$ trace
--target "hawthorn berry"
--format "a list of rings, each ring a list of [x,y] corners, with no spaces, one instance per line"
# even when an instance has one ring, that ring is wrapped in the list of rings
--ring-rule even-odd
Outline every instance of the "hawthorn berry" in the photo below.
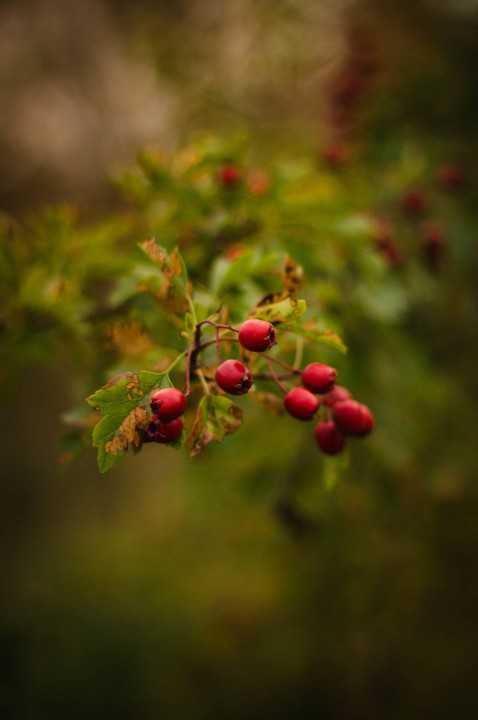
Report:
[[[317,444],[324,453],[331,455],[335,455],[341,452],[345,444],[345,437],[333,421],[322,421],[317,424],[314,431]]]
[[[463,186],[465,179],[463,169],[457,165],[449,164],[443,164],[438,171],[438,180],[445,189],[452,191],[456,191]]]
[[[423,214],[426,209],[427,203],[425,194],[420,190],[417,189],[408,191],[401,199],[403,211],[411,216],[418,216]]]
[[[288,413],[295,418],[306,421],[312,419],[319,406],[319,401],[316,396],[306,389],[301,387],[296,387],[287,393],[284,399],[284,405]]]
[[[339,385],[335,385],[330,391],[323,396],[323,402],[329,407],[333,407],[336,403],[347,400],[351,398],[351,394],[347,389]]]
[[[180,417],[168,422],[164,422],[160,421],[155,418],[151,422],[146,430],[145,430],[143,442],[169,443],[178,440],[182,433],[183,423]]]
[[[337,169],[345,164],[348,158],[348,151],[346,147],[341,144],[333,144],[324,148],[322,152],[322,158],[325,163],[333,170]]]
[[[251,319],[244,322],[241,326],[239,332],[239,343],[246,349],[255,352],[262,352],[271,348],[275,343],[275,330],[272,324],[266,321],[257,319]]]
[[[248,368],[240,361],[233,359],[228,359],[219,365],[216,371],[215,376],[216,381],[220,388],[226,392],[233,395],[241,395],[247,393],[252,385],[252,376]]]
[[[160,420],[168,422],[177,418],[184,413],[186,406],[186,397],[181,391],[176,388],[163,388],[153,393],[151,397],[151,409],[154,415]]]
[[[372,414],[368,407],[353,400],[347,400],[336,403],[333,407],[333,413],[335,422],[340,431],[347,435],[351,435],[362,436],[370,433],[374,425],[374,419]]]
[[[431,270],[437,270],[443,255],[446,243],[444,233],[441,227],[436,224],[427,224],[423,230],[423,239],[422,243],[424,258]]]
[[[241,174],[239,170],[236,166],[230,164],[228,165],[224,165],[219,171],[219,179],[221,183],[224,187],[229,189],[237,186],[241,180]]]
[[[307,365],[302,372],[302,383],[307,389],[313,393],[324,394],[333,388],[337,375],[336,369],[324,364],[315,362]]]

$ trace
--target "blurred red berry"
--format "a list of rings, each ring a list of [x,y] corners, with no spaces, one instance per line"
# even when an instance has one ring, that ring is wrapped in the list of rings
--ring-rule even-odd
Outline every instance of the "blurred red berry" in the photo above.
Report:
[[[332,407],[337,403],[343,401],[350,399],[351,395],[349,391],[345,388],[339,385],[335,385],[328,393],[323,396],[323,401],[327,406]]]
[[[462,168],[457,165],[451,164],[444,164],[439,169],[437,174],[439,183],[446,189],[451,191],[455,191],[459,189],[464,185],[465,177]]]
[[[333,421],[329,421],[325,422],[319,422],[315,428],[314,434],[319,448],[326,454],[331,455],[335,455],[341,452],[345,444],[345,437]]]
[[[342,432],[348,435],[353,435],[360,436],[368,434],[372,429],[374,425],[374,419],[372,414],[368,407],[353,400],[345,400],[334,405],[333,412],[336,425]]]
[[[442,260],[446,244],[445,236],[443,230],[439,224],[430,223],[423,226],[423,235],[422,244],[423,254],[425,261],[431,270],[437,270]]]
[[[222,185],[226,188],[231,188],[236,187],[240,183],[241,179],[241,174],[239,170],[236,166],[232,165],[224,165],[219,171],[219,179]]]
[[[416,190],[411,190],[404,194],[401,200],[403,211],[410,216],[418,216],[423,214],[427,207],[427,202],[425,194],[422,190],[414,189]]]
[[[323,149],[322,154],[322,158],[329,167],[331,169],[337,169],[343,166],[346,162],[348,158],[348,149],[343,145],[338,143],[336,144],[332,144]]]

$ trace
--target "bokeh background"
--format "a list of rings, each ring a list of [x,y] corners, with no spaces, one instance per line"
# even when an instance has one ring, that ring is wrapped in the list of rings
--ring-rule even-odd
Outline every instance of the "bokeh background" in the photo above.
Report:
[[[194,462],[168,448],[129,458],[109,475],[99,476],[93,449],[68,466],[59,465],[64,412],[85,396],[81,364],[67,351],[24,364],[19,344],[16,373],[2,369],[2,585],[0,709],[4,718],[84,717],[179,718],[429,718],[472,716],[476,712],[478,499],[477,482],[477,230],[478,4],[472,0],[418,0],[414,2],[331,0],[240,0],[116,1],[4,0],[0,5],[0,210],[20,219],[55,203],[72,203],[86,222],[117,212],[123,202],[110,176],[133,162],[140,147],[152,143],[172,152],[201,132],[248,133],[255,157],[266,165],[280,155],[310,158],[332,182],[348,206],[380,214],[392,192],[400,196],[417,183],[426,186],[435,219],[446,229],[447,252],[438,272],[425,272],[412,262],[377,293],[355,294],[341,321],[350,350],[342,369],[348,383],[377,413],[375,436],[353,450],[348,467],[340,469],[323,462],[302,431],[257,409],[239,433]],[[459,167],[465,179],[451,194],[437,192],[433,178],[444,162]],[[409,250],[411,231],[404,227],[399,240]],[[345,174],[337,166],[346,147]],[[294,507],[284,500],[294,486]]]

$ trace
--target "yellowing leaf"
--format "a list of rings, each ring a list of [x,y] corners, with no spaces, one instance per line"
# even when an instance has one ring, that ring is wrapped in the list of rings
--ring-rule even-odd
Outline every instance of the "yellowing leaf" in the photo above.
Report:
[[[253,317],[275,323],[283,323],[298,319],[305,313],[307,307],[305,300],[288,297],[280,301],[257,306],[251,314]]]

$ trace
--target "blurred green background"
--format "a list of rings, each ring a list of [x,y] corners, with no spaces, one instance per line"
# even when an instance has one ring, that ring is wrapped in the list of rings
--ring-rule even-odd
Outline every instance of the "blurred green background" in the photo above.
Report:
[[[338,290],[343,302],[330,300],[329,312],[339,323],[350,353],[338,361],[343,380],[376,413],[377,430],[369,440],[353,447],[346,467],[320,458],[304,429],[255,407],[239,432],[194,461],[168,448],[147,447],[106,476],[99,476],[92,448],[70,465],[60,466],[62,414],[92,391],[83,364],[66,341],[58,351],[26,357],[25,340],[10,342],[0,374],[2,406],[2,581],[0,706],[1,718],[93,717],[164,718],[414,718],[472,716],[476,712],[478,512],[476,418],[478,349],[477,232],[478,3],[468,0],[402,2],[331,0],[133,2],[98,0],[80,2],[18,0],[0,3],[0,153],[0,209],[4,215],[23,219],[53,203],[72,203],[85,223],[120,213],[124,202],[109,177],[133,162],[140,147],[153,143],[173,153],[199,134],[248,132],[254,161],[267,167],[284,157],[304,159],[324,177],[332,213],[386,217],[395,227],[405,265],[376,267],[368,250],[347,267],[317,280],[315,255],[296,243],[313,298]],[[417,186],[426,193],[430,219],[446,229],[447,252],[438,272],[426,270],[415,243],[418,226],[402,218],[395,199]],[[436,187],[436,170],[449,162],[462,168],[465,182],[450,194]],[[332,147],[349,152],[344,168],[334,168],[326,151]],[[4,285],[0,328],[5,330],[10,286]],[[32,347],[43,328],[25,325]]]

